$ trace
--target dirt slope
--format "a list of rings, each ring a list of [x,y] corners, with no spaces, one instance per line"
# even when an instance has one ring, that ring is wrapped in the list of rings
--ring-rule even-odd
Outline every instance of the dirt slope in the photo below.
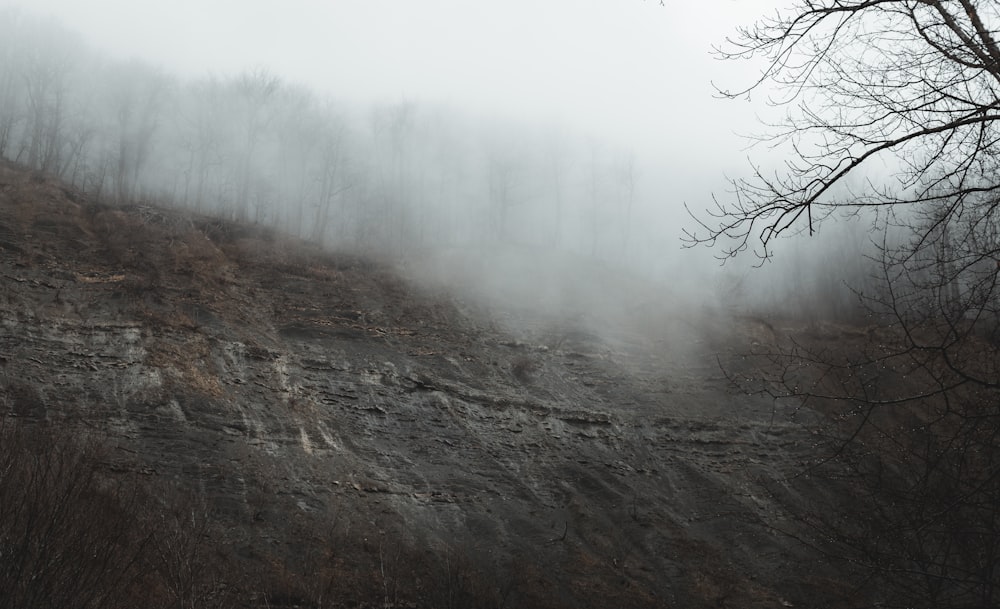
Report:
[[[732,393],[717,367],[717,352],[737,366],[736,352],[768,329],[760,324],[713,321],[706,333],[667,301],[631,311],[628,324],[612,325],[591,319],[574,324],[524,312],[499,311],[424,292],[385,266],[281,239],[268,231],[145,206],[111,209],[86,200],[50,180],[6,168],[0,170],[0,407],[8,414],[106,435],[122,456],[118,468],[139,468],[152,478],[175,481],[203,495],[239,561],[276,563],[306,579],[321,569],[314,559],[334,536],[347,563],[371,562],[384,579],[410,555],[446,564],[453,552],[495,571],[499,588],[517,580],[509,606],[815,607],[831,573],[775,528],[787,525],[787,507],[832,492],[789,478],[810,458],[811,438],[768,401]]]

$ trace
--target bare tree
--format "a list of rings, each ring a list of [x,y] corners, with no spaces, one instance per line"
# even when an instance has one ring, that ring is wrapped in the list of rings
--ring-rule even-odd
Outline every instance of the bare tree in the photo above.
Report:
[[[23,19],[14,28],[25,37],[15,38],[22,46],[17,52],[20,81],[25,103],[25,127],[22,137],[22,143],[17,159],[36,169],[56,173],[60,166],[68,98],[70,94],[69,79],[74,67],[74,59],[79,50],[79,39],[61,28],[53,28]]]
[[[16,64],[17,54],[17,31],[19,16],[12,10],[8,9],[0,12],[0,157],[6,156],[17,128],[23,119],[21,108],[21,93],[19,85]]]
[[[239,159],[236,182],[237,186],[236,196],[237,218],[245,220],[249,219],[250,201],[257,151],[275,115],[271,105],[282,84],[280,79],[265,69],[257,68],[244,72],[231,83],[236,96],[242,138],[239,144]],[[260,209],[258,209],[256,219],[260,221]]]
[[[586,170],[586,187],[588,203],[587,213],[589,217],[590,247],[590,255],[598,258],[598,248],[600,239],[606,227],[604,210],[605,202],[605,168],[600,158],[601,152],[598,142],[592,140],[589,144],[589,160]]]
[[[563,219],[565,168],[566,162],[564,142],[559,138],[554,136],[549,142],[546,152],[546,159],[549,171],[549,179],[551,186],[551,192],[550,196],[553,206],[552,235],[552,243],[557,247],[561,245],[563,234]]]
[[[731,195],[719,200],[709,217],[699,217],[700,229],[687,234],[690,243],[722,243],[727,257],[752,247],[761,256],[770,256],[773,239],[790,230],[816,230],[816,224],[833,211],[943,204],[948,211],[945,222],[959,210],[948,207],[971,200],[991,200],[1000,186],[1000,174],[997,170],[997,120],[1000,116],[1000,50],[993,36],[1000,24],[1000,6],[991,1],[913,1],[823,0],[816,2],[797,2],[793,7],[742,29],[717,52],[724,59],[766,58],[762,76],[745,89],[719,91],[731,99],[757,92],[771,95],[773,103],[786,107],[786,118],[759,139],[772,144],[785,145],[791,156],[783,171],[773,173],[756,166],[753,177],[733,181]],[[864,190],[849,187],[849,179],[861,176]]]
[[[615,166],[615,176],[619,206],[623,208],[621,236],[622,257],[627,259],[631,245],[632,233],[633,211],[635,199],[637,172],[635,165],[635,157],[631,152],[619,159]]]
[[[334,201],[350,190],[353,184],[346,171],[344,136],[344,126],[335,124],[324,129],[322,137],[319,173],[317,177],[319,184],[319,190],[315,205],[316,209],[311,238],[318,243],[324,243],[327,236]],[[340,221],[346,225],[343,217]]]
[[[190,206],[199,211],[204,209],[213,170],[220,166],[224,158],[222,151],[223,129],[221,125],[223,113],[222,86],[217,79],[207,79],[184,88],[180,97],[181,102],[175,110],[176,143],[184,157],[180,172],[184,183],[179,203]]]
[[[1000,6],[996,2],[916,0],[824,0],[802,2],[744,29],[718,53],[728,59],[766,58],[762,76],[745,90],[721,92],[730,98],[765,91],[788,112],[761,141],[786,147],[792,159],[777,173],[755,166],[752,177],[733,181],[729,198],[722,199],[688,236],[689,243],[720,245],[724,259],[748,250],[768,259],[779,235],[816,231],[824,219],[840,211],[871,217],[873,253],[880,275],[878,289],[858,293],[873,323],[857,339],[832,346],[791,339],[768,350],[755,388],[779,398],[811,403],[826,417],[818,431],[831,439],[814,471],[845,480],[858,496],[839,507],[819,505],[801,517],[817,534],[812,541],[856,572],[860,598],[885,607],[996,607],[1000,601],[1000,393],[1000,289],[998,285],[1000,157],[1000,49],[994,37],[1000,25]],[[743,376],[738,382],[744,389],[754,385]]]
[[[114,86],[109,93],[111,97],[109,105],[114,113],[114,175],[115,195],[119,202],[126,202],[134,198],[141,183],[142,172],[148,162],[154,142],[154,136],[159,124],[161,111],[169,91],[166,77],[147,67],[137,64],[119,66],[110,79]]]
[[[511,231],[510,220],[512,209],[520,203],[520,194],[519,167],[512,155],[501,152],[496,152],[489,155],[488,164],[488,182],[490,210],[490,225],[493,236],[499,241],[509,240]]]

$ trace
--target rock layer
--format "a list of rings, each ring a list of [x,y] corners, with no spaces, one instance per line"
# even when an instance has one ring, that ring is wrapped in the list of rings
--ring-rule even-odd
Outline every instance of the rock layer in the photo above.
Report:
[[[823,583],[809,553],[779,532],[806,493],[813,499],[832,492],[790,480],[808,459],[812,438],[767,400],[733,393],[718,368],[717,354],[738,367],[734,353],[761,327],[713,320],[706,331],[693,329],[694,315],[664,299],[628,312],[626,324],[587,317],[571,323],[546,314],[489,307],[421,289],[384,265],[286,240],[270,231],[147,206],[106,208],[49,180],[7,168],[0,171],[0,404],[9,416],[46,420],[108,438],[122,459],[110,464],[181,484],[199,493],[228,530],[229,540],[246,561],[279,559],[308,574],[311,549],[331,530],[383,556],[391,543],[423,548],[435,557],[456,546],[491,564],[525,564],[530,580],[552,598],[573,606],[776,606],[803,601]]]

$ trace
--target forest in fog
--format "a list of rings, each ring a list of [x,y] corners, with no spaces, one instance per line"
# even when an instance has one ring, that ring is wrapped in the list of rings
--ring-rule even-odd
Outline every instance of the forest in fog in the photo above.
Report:
[[[449,108],[423,105],[405,100],[370,108],[348,107],[289,82],[261,67],[237,73],[182,81],[152,66],[100,57],[63,26],[13,11],[0,14],[0,156],[59,177],[88,194],[118,202],[161,201],[236,219],[268,224],[318,243],[401,252],[409,248],[495,242],[555,246],[612,261],[623,257],[637,238],[632,229],[639,177],[632,153],[555,128],[482,120]]]
[[[152,65],[113,58],[93,50],[66,25],[16,9],[0,10],[0,157],[59,178],[96,200],[120,204],[142,203],[178,206],[225,218],[264,224],[323,246],[402,259],[419,255],[488,259],[500,252],[517,252],[521,267],[564,258],[626,271],[733,306],[755,306],[815,312],[817,303],[833,314],[852,309],[854,297],[844,283],[863,284],[868,270],[856,254],[867,230],[858,222],[826,226],[827,240],[814,239],[774,264],[770,274],[749,268],[754,262],[729,262],[724,273],[710,253],[682,252],[679,239],[686,217],[676,191],[691,184],[668,184],[657,164],[626,147],[562,125],[476,114],[473,110],[408,100],[364,106],[321,95],[259,66],[236,73],[182,79]],[[838,262],[817,273],[814,262],[832,259]],[[516,274],[521,271],[493,267],[496,273]]]

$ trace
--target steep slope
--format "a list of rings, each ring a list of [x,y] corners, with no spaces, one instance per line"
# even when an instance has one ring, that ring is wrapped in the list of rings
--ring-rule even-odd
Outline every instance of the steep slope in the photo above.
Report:
[[[50,180],[5,167],[0,179],[0,408],[21,420],[44,420],[105,437],[121,457],[109,469],[138,469],[153,479],[175,482],[202,498],[237,562],[278,566],[303,582],[337,573],[336,603],[365,603],[355,586],[369,586],[382,600],[418,598],[421,584],[408,579],[413,560],[450,574],[458,563],[490,576],[482,593],[513,606],[697,606],[766,607],[811,602],[818,590],[829,591],[828,574],[804,549],[779,532],[802,492],[818,498],[835,492],[792,477],[810,457],[811,438],[766,400],[732,393],[718,369],[716,353],[729,357],[765,327],[712,319],[707,330],[694,330],[694,315],[667,300],[630,311],[627,324],[588,318],[574,324],[531,312],[503,311],[424,291],[384,265],[286,240],[270,231],[143,205],[113,209],[85,199]]]

